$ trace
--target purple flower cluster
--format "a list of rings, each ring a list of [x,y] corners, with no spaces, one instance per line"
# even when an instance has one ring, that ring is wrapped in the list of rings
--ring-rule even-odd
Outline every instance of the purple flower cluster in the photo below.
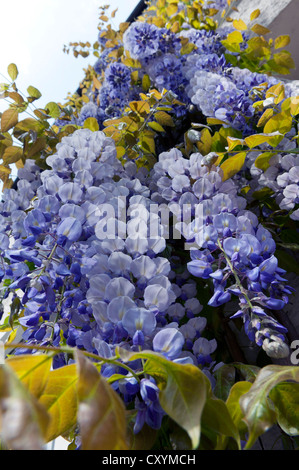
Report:
[[[176,227],[184,237],[191,250],[191,260],[188,264],[188,269],[194,276],[212,281],[214,292],[209,302],[211,307],[218,307],[230,301],[233,295],[239,298],[240,309],[232,318],[241,316],[244,321],[244,329],[249,338],[265,349],[269,355],[284,356],[289,352],[285,342],[286,329],[269,314],[268,310],[281,310],[288,301],[288,297],[293,289],[286,285],[283,276],[285,271],[279,268],[277,259],[274,255],[276,247],[271,233],[260,225],[255,214],[246,210],[246,200],[236,195],[237,188],[232,179],[222,183],[221,170],[213,165],[213,154],[203,157],[199,154],[192,154],[189,159],[185,159],[179,150],[174,149],[160,155],[159,162],[155,165],[153,178],[155,191],[152,196],[160,202],[167,201],[178,222]]]
[[[144,171],[138,171],[135,164],[129,161],[124,168],[117,159],[114,141],[101,133],[83,129],[63,138],[57,146],[57,153],[47,158],[47,163],[51,169],[40,172],[34,162],[28,160],[20,172],[17,190],[5,190],[0,208],[1,226],[1,279],[10,285],[6,293],[18,293],[23,314],[18,320],[24,329],[23,340],[30,344],[59,346],[63,337],[67,345],[80,348],[107,358],[114,356],[116,346],[136,351],[148,349],[161,353],[169,360],[181,363],[192,363],[208,370],[214,364],[210,356],[216,347],[216,342],[204,341],[201,335],[206,324],[205,319],[198,316],[202,308],[197,298],[197,289],[188,272],[176,274],[176,260],[162,255],[167,243],[159,216],[151,213],[151,194]],[[122,394],[126,402],[135,402],[138,415],[135,431],[145,422],[156,429],[160,426],[163,413],[158,400],[158,389],[154,382],[145,379],[139,383],[129,375],[114,383],[114,388]],[[122,372],[116,366],[107,365],[101,370],[106,377]],[[60,355],[55,358],[54,367],[64,365],[66,358]],[[151,231],[152,224],[155,228],[154,237]],[[136,371],[141,366],[137,362]]]

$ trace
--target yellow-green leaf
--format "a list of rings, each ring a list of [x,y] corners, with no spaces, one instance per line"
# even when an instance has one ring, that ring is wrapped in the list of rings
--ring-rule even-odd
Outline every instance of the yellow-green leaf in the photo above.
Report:
[[[13,109],[8,109],[4,111],[1,118],[1,132],[5,132],[9,130],[13,127],[18,123],[18,111]]]
[[[76,366],[77,365],[74,364],[50,371],[50,372],[46,386],[40,399],[40,403],[46,408],[51,419],[48,427],[46,437],[49,442],[69,430],[73,426],[76,424],[77,418],[78,401],[77,392],[77,386],[78,378]]]
[[[267,143],[273,147],[276,147],[281,141],[284,137],[285,136],[281,133],[277,131],[273,132],[269,132],[257,134],[254,134],[246,138],[245,137],[245,142],[248,146],[249,148],[253,148],[258,146],[264,143]],[[268,122],[266,125],[267,126]]]
[[[269,397],[274,404],[278,422],[279,425],[286,434],[293,436],[299,436],[299,409],[298,405],[299,401],[299,383],[280,383],[273,388],[270,393]]]
[[[272,108],[268,108],[263,114],[260,118],[257,124],[257,127],[263,127],[267,122],[273,115],[274,114],[274,110]]]
[[[60,116],[61,112],[61,111],[57,103],[53,102],[49,102],[45,107],[45,108],[48,113],[52,118],[56,119]]]
[[[250,21],[253,21],[259,17],[261,12],[259,9],[257,9],[253,11],[250,16]]]
[[[42,95],[40,91],[36,88],[32,86],[29,86],[27,89],[27,90],[29,97],[35,99],[33,100],[39,99]]]
[[[267,28],[259,24],[256,24],[252,26],[251,30],[255,33],[260,36],[263,36],[270,32],[271,31]]]
[[[22,148],[14,146],[11,146],[6,148],[2,157],[4,164],[8,165],[14,163],[15,163],[22,158],[23,152]]]
[[[219,434],[217,449],[218,450],[222,449],[222,445],[225,441],[224,437],[226,436],[234,438],[238,445],[239,450],[241,448],[239,432],[231,416],[227,406],[225,402],[219,399],[211,397],[206,401],[203,412],[202,417],[202,421],[205,427]]]
[[[81,352],[78,350],[76,356],[78,367],[79,380],[78,385],[79,409],[78,414],[78,422],[80,429],[83,450],[123,450],[127,449],[126,438],[126,421],[124,404],[119,396],[106,381],[101,375],[91,361],[85,358]]]
[[[236,427],[241,431],[246,431],[247,427],[243,420],[244,414],[240,406],[240,398],[250,390],[252,383],[245,381],[240,381],[233,385],[231,389],[228,397],[226,403],[228,410],[233,421]]]
[[[151,82],[148,74],[145,74],[142,79],[142,87],[144,91],[148,91],[151,85]]]
[[[238,146],[242,146],[244,145],[244,141],[245,140],[233,137],[228,136],[230,137],[227,137],[228,147],[228,151],[231,151]]]
[[[281,134],[285,134],[291,130],[292,126],[292,117],[284,113],[279,113],[275,115],[270,119],[269,119],[264,128],[264,133],[268,134],[276,132],[280,132]]]
[[[275,49],[283,48],[289,45],[290,41],[290,36],[288,35],[279,35],[275,40]]]
[[[180,51],[181,55],[185,55],[189,54],[196,48],[195,44],[194,44],[190,42],[189,43],[183,46]]]
[[[245,161],[246,156],[246,152],[241,152],[237,154],[228,158],[221,166],[221,168],[223,172],[223,181],[225,181],[230,178],[232,177],[239,172],[243,168]]]
[[[243,42],[244,40],[244,39],[241,32],[239,31],[234,31],[230,33],[229,33],[226,40],[227,41],[232,44],[239,44]]]
[[[255,161],[255,165],[257,169],[258,168],[264,171],[266,171],[269,167],[269,163],[274,154],[270,152],[264,152],[259,155]]]
[[[15,81],[18,75],[18,70],[17,66],[13,63],[12,63],[8,65],[7,71],[9,75],[13,82]]]
[[[234,28],[238,30],[243,31],[247,30],[247,26],[243,20],[241,19],[237,20],[234,20],[233,23]]]
[[[165,126],[174,127],[174,122],[171,116],[167,113],[163,111],[158,111],[158,112],[154,114],[154,116],[156,120],[160,125]]]
[[[83,128],[88,129],[92,131],[99,131],[99,125],[97,119],[93,117],[88,117],[84,122]]]
[[[52,362],[52,357],[48,355],[22,355],[20,356],[11,357],[5,362],[13,369],[15,373],[22,382],[30,392],[33,395],[39,399],[43,392],[47,382]]]
[[[299,382],[299,367],[289,366],[270,365],[262,368],[249,391],[241,397],[240,402],[242,411],[249,429],[249,437],[246,445],[246,449],[250,449],[258,437],[269,429],[276,421],[275,411],[268,401],[268,396],[271,390],[279,383],[284,382],[289,380]]]
[[[149,122],[148,125],[151,128],[155,131],[158,132],[165,132],[165,130],[159,123],[152,121],[153,122]]]
[[[47,141],[45,137],[39,137],[41,138],[37,138],[37,140],[31,145],[29,151],[28,149],[27,157],[30,158],[34,157],[35,156],[40,153],[43,149],[45,149],[47,145]]]
[[[9,167],[5,167],[7,166],[1,164],[0,167],[0,174],[2,173],[6,175],[10,175],[11,171]]]

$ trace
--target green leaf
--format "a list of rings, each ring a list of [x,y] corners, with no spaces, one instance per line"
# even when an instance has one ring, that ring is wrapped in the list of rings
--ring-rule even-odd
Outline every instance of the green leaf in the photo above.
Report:
[[[165,412],[180,426],[187,432],[192,442],[192,446],[195,450],[199,446],[201,425],[201,416],[207,397],[211,393],[210,384],[206,376],[196,367],[192,365],[182,365],[169,361],[160,355],[149,351],[145,351],[134,354],[120,349],[120,355],[124,361],[132,361],[138,359],[146,359],[144,370],[145,373],[155,378],[160,389],[159,398],[160,403]]]
[[[1,132],[5,132],[12,128],[13,127],[18,123],[18,111],[11,108],[4,111],[1,117]]]
[[[99,125],[97,119],[93,117],[89,117],[91,118],[87,118],[84,123],[83,128],[88,129],[89,129],[94,132],[99,130]]]
[[[0,366],[0,428],[1,436],[8,448],[14,450],[42,450],[44,442],[44,438],[49,420],[49,416],[44,408],[29,392],[17,377],[8,365]]]
[[[233,365],[227,365],[225,364],[217,370],[214,374],[215,375],[216,383],[215,387],[213,391],[217,398],[224,400],[226,400],[230,392],[232,386],[235,382],[235,369]]]
[[[261,368],[253,365],[244,364],[242,363],[236,362],[232,364],[242,375],[245,380],[249,382],[254,382]]]
[[[215,432],[220,435],[220,439],[218,440],[218,444],[217,448],[219,451],[223,444],[225,445],[225,440],[223,440],[223,436],[231,437],[235,439],[238,445],[239,449],[241,448],[240,442],[240,438],[238,430],[233,421],[229,411],[225,402],[219,399],[209,398],[206,402],[204,408],[202,416],[202,424],[207,428]]]
[[[7,71],[9,75],[13,82],[15,81],[18,75],[18,70],[17,66],[13,63],[12,63],[8,65]]]
[[[31,394],[37,398],[40,398],[45,388],[49,375],[52,362],[52,356],[46,355],[23,355],[21,356],[11,357],[7,359],[6,363],[10,366],[21,381]]]
[[[246,446],[247,450],[252,446],[258,437],[269,429],[276,421],[276,416],[275,412],[268,399],[269,392],[278,384],[289,380],[299,382],[299,367],[287,366],[270,365],[263,368],[259,373],[249,392],[242,396],[240,400],[241,409],[244,414],[244,418],[249,428],[249,437]]]
[[[86,359],[84,355],[78,350],[76,356],[79,376],[78,389],[79,404],[78,421],[80,428],[83,450],[123,450],[127,449],[126,438],[126,427],[125,408],[123,403],[119,396],[106,381],[97,370],[90,360]]]
[[[36,88],[32,86],[30,86],[27,88],[28,96],[34,100],[39,99],[42,95],[40,91]]]
[[[48,377],[48,380],[39,402],[46,408],[51,419],[50,423],[47,430],[46,439],[47,441],[51,441],[69,430],[76,424],[77,418],[78,401],[77,390],[78,377],[76,365],[73,364],[51,371]]]
[[[246,152],[241,152],[237,154],[228,158],[223,164],[222,162],[221,168],[223,172],[223,181],[225,181],[241,171],[244,165],[246,157]]]
[[[286,434],[293,436],[299,435],[299,409],[298,405],[299,401],[299,383],[281,383],[274,387],[270,392],[269,397],[274,404],[277,417],[278,424]]]
[[[245,381],[240,381],[233,385],[231,389],[228,397],[226,403],[228,410],[233,421],[235,425],[240,432],[247,432],[247,426],[243,420],[244,414],[240,406],[240,399],[244,394],[248,393],[252,385],[252,383]]]
[[[60,108],[57,103],[53,102],[49,102],[45,107],[45,109],[52,118],[56,119],[59,117],[60,117],[61,112]]]

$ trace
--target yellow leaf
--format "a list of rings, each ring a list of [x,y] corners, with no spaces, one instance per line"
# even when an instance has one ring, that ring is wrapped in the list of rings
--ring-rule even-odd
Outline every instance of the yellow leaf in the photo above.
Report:
[[[158,111],[158,112],[154,114],[154,116],[156,120],[159,124],[163,126],[174,127],[174,123],[172,117],[167,113],[163,111]]]
[[[260,16],[260,12],[261,13],[259,9],[257,9],[253,11],[250,16],[250,21],[252,21],[256,19]]]
[[[120,159],[126,154],[126,150],[125,148],[121,146],[117,146],[116,148],[117,154],[117,158]]]
[[[78,378],[76,366],[77,365],[74,364],[50,371],[50,372],[46,386],[42,395],[39,401],[46,408],[51,419],[47,431],[47,441],[50,441],[54,439],[67,431],[76,424],[77,418],[78,399],[77,396],[77,386]]]
[[[292,124],[292,117],[284,113],[278,113],[269,120],[266,124],[264,128],[264,131],[266,134],[276,132],[280,132],[281,134],[285,134],[291,130]]]
[[[288,35],[280,35],[282,36],[278,36],[275,40],[275,49],[283,48],[287,46],[290,42],[290,36]]]
[[[129,107],[136,113],[140,115],[145,113],[146,115],[150,113],[150,106],[148,102],[142,101],[133,101],[129,103]]]
[[[228,151],[231,151],[235,148],[240,145],[244,145],[244,140],[242,139],[237,138],[233,137],[227,137],[228,147]]]
[[[259,120],[257,124],[257,127],[263,127],[267,122],[273,115],[274,111],[272,108],[268,108],[263,114]]]
[[[266,98],[275,98],[274,103],[277,104],[278,104],[285,99],[285,89],[283,84],[282,83],[278,83],[278,84],[271,87],[267,90],[266,94]]]
[[[225,122],[215,118],[207,118],[207,124],[210,125],[219,125],[228,124],[226,123]]]
[[[18,123],[18,111],[13,109],[8,109],[3,112],[1,119],[1,132],[5,132],[7,131],[13,127]]]
[[[258,146],[264,143],[267,143],[273,147],[275,147],[280,143],[284,136],[279,132],[275,132],[271,133],[267,133],[255,134],[245,138],[245,142],[248,146],[249,148],[253,148]]]
[[[270,160],[274,154],[270,152],[264,152],[259,155],[255,161],[255,165],[257,169],[258,168],[264,171],[266,171],[268,167],[269,169],[269,164]]]
[[[19,147],[13,146],[11,146],[6,148],[2,157],[4,164],[8,165],[14,163],[15,163],[19,160],[20,160],[23,154],[23,150]]]
[[[196,48],[195,44],[194,44],[190,42],[188,44],[183,46],[180,51],[181,55],[185,55],[189,54]]]
[[[13,369],[15,373],[22,382],[34,397],[40,398],[44,391],[49,375],[52,362],[52,357],[48,355],[22,355],[8,358],[6,362]]]
[[[228,34],[227,39],[228,42],[232,44],[239,44],[243,42],[244,40],[241,32],[239,31],[233,31],[233,32]]]
[[[267,28],[261,25],[257,24],[253,25],[255,26],[252,26],[251,30],[255,33],[260,36],[263,36],[270,32],[271,31]]]
[[[159,123],[155,122],[150,122],[149,121],[148,126],[157,132],[165,132],[165,130]]]
[[[243,31],[247,30],[247,26],[243,20],[239,19],[240,20],[234,20],[233,23],[234,28],[238,30]]]
[[[13,82],[15,81],[18,75],[18,71],[17,67],[14,63],[10,63],[12,64],[9,64],[7,70],[9,75]]]
[[[223,172],[223,181],[225,181],[230,178],[232,177],[239,172],[243,168],[245,161],[246,156],[246,152],[241,152],[229,158],[221,165],[220,169],[221,168]]]
[[[6,175],[10,175],[11,171],[9,167],[5,167],[7,166],[1,164],[0,167],[0,174],[2,173]]]
[[[299,114],[299,96],[294,96],[287,99],[281,104],[281,108],[283,112],[290,112],[292,116],[297,116],[295,115]]]
[[[293,58],[292,60],[291,54],[287,51],[283,51],[273,55],[274,60],[276,64],[282,67],[286,67],[288,69],[295,68],[295,64]]]
[[[208,129],[206,128],[204,128],[201,132],[201,134],[200,141],[196,144],[200,153],[203,155],[208,155],[206,154],[210,153],[212,144],[212,138],[210,133]]]
[[[147,92],[149,89],[151,85],[151,82],[148,74],[145,74],[142,79],[142,86],[143,90]]]

